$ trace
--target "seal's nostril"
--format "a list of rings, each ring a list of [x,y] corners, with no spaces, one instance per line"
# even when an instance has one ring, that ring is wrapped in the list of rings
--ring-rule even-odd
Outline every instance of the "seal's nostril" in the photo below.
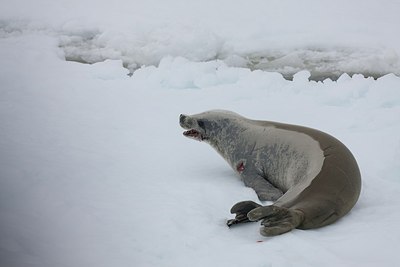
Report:
[[[186,116],[182,114],[180,116],[180,124],[183,124],[185,120]]]

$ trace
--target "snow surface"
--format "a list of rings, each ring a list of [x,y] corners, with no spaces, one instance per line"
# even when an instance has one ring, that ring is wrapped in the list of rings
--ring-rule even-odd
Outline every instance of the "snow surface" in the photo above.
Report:
[[[400,36],[398,32],[400,3],[396,1],[255,1],[125,1],[32,1],[14,0],[1,2],[0,22],[0,266],[27,267],[220,266],[395,266],[399,263],[400,219],[400,83],[399,72]],[[192,114],[214,108],[231,110],[250,118],[271,120],[304,125],[320,129],[337,137],[349,147],[359,162],[363,180],[363,189],[359,202],[349,214],[333,225],[313,230],[296,230],[278,237],[266,238],[259,235],[257,223],[229,229],[225,225],[231,206],[241,200],[257,200],[255,193],[244,185],[219,155],[205,144],[184,138],[178,120],[180,113]],[[336,82],[327,79],[322,82],[309,81],[311,65],[302,65],[301,60],[313,62],[319,52],[327,53],[332,61],[315,59],[316,65],[334,72],[389,74],[376,80],[357,75],[342,74]],[[292,81],[285,80],[280,73],[246,69],[248,60],[264,59],[283,54],[288,60],[282,66],[295,74]],[[64,59],[96,63],[91,65]]]

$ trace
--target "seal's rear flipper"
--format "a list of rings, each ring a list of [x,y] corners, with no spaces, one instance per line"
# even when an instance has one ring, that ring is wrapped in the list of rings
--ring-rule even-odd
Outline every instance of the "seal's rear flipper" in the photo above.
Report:
[[[235,219],[228,220],[227,222],[227,226],[230,227],[233,225],[241,223],[251,222],[247,216],[248,213],[252,210],[259,207],[263,207],[261,205],[256,203],[252,201],[243,201],[236,204],[232,207],[230,212],[233,214],[236,213]]]
[[[269,206],[265,206],[259,207],[250,211],[247,216],[250,221],[255,221],[262,220],[261,225],[260,233],[264,236],[273,236],[282,234],[288,232],[297,227],[302,223],[304,219],[304,214],[300,211],[271,205]]]

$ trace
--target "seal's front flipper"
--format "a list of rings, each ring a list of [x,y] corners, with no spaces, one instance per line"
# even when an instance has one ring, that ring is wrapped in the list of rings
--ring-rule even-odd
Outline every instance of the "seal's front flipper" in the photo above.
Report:
[[[261,205],[256,203],[252,201],[243,201],[236,204],[232,207],[230,212],[233,214],[236,213],[235,219],[228,220],[227,223],[229,227],[236,224],[242,223],[251,222],[247,216],[248,213],[252,210],[259,207],[263,207]]]
[[[258,197],[261,201],[275,201],[280,198],[283,194],[283,192],[279,189],[273,186],[267,179],[262,176],[257,176],[255,179],[251,179],[251,182],[248,183],[248,186],[254,189]],[[249,178],[243,177],[244,181],[245,180]]]
[[[266,206],[259,207],[250,211],[247,216],[249,220],[254,221],[262,220],[261,224],[260,233],[264,236],[273,236],[282,234],[288,232],[297,227],[302,223],[304,219],[304,215],[301,211],[289,209],[272,205]]]

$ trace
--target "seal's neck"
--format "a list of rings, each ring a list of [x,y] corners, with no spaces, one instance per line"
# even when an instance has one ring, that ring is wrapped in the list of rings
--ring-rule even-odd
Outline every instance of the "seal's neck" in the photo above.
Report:
[[[238,150],[244,145],[242,144],[244,141],[243,134],[246,130],[246,125],[240,124],[236,124],[232,123],[224,126],[220,131],[214,133],[212,138],[207,141],[221,156],[230,163],[233,164],[236,159],[234,157],[238,154]]]

